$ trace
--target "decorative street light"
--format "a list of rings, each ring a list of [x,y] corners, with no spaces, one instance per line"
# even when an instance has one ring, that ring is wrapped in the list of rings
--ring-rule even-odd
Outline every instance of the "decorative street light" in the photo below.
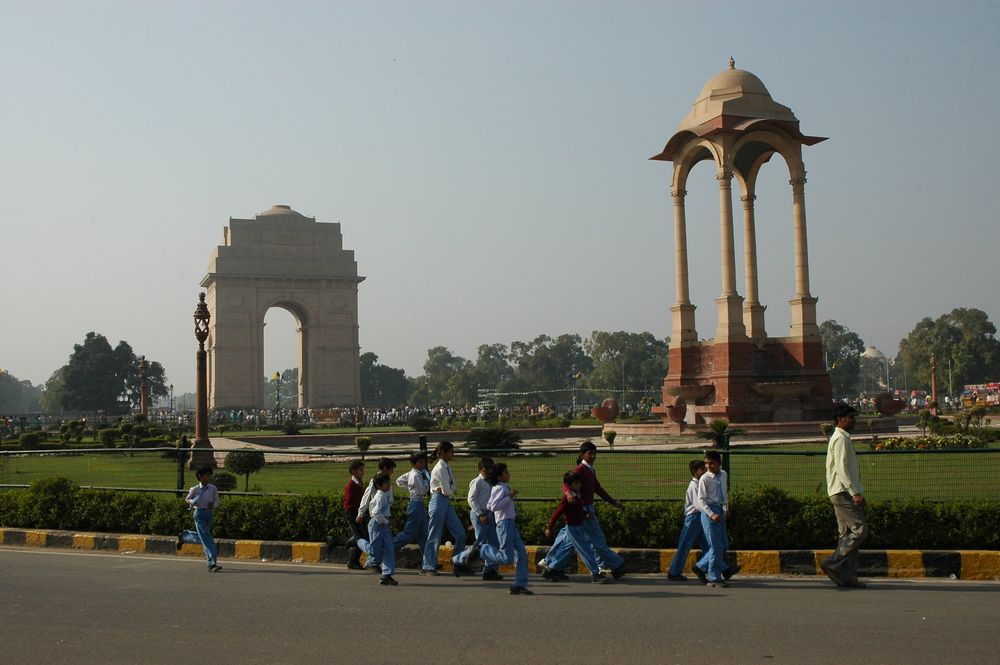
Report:
[[[280,403],[281,375],[277,370],[273,376],[276,386],[275,408],[274,419],[275,423],[277,423],[279,419]]]
[[[174,387],[172,383],[169,386],[169,396],[170,394],[169,403],[169,411],[172,416],[174,409]]]
[[[201,292],[199,296],[199,301],[194,313],[195,336],[199,345],[196,355],[196,393],[195,416],[195,438],[191,448],[191,453],[189,461],[189,468],[194,469],[204,466],[215,466],[214,459],[208,434],[207,362],[207,354],[204,345],[209,335],[209,322],[211,317],[205,301],[205,293]]]

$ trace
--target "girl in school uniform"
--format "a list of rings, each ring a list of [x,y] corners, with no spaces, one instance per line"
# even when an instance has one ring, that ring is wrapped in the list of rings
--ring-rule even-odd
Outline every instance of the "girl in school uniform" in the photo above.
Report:
[[[497,533],[500,545],[499,549],[488,543],[473,546],[473,552],[480,556],[488,566],[515,565],[515,576],[508,593],[514,595],[532,595],[532,591],[528,589],[528,555],[515,521],[516,517],[515,499],[517,491],[509,488],[510,474],[506,464],[500,463],[494,465],[491,478],[493,486],[487,508],[493,511],[497,527]]]

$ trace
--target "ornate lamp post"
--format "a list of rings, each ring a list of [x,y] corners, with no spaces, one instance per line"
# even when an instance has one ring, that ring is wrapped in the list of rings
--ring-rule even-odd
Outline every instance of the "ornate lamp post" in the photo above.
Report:
[[[140,411],[145,422],[148,422],[150,393],[148,379],[148,362],[144,356],[141,356],[139,364],[140,374]]]
[[[273,377],[276,385],[275,409],[274,416],[274,421],[276,425],[279,421],[280,401],[281,376],[280,372],[276,371]]]
[[[211,317],[205,302],[205,293],[201,292],[199,296],[199,302],[194,312],[195,336],[198,341],[199,347],[196,353],[196,377],[195,438],[192,444],[188,467],[194,469],[203,466],[215,466],[214,456],[208,434],[207,366],[207,354],[204,345],[209,333],[209,321]]]

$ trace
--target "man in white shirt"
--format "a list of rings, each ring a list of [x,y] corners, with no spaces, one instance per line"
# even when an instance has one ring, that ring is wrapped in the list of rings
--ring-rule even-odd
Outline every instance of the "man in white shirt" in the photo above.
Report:
[[[855,426],[856,410],[847,404],[837,404],[834,409],[835,430],[829,441],[826,462],[826,476],[829,496],[834,508],[838,524],[839,536],[837,547],[832,555],[821,562],[820,567],[833,582],[842,587],[864,588],[865,584],[858,580],[858,569],[860,546],[868,535],[868,528],[866,523],[864,489],[861,483],[858,463],[850,433]]]
[[[404,530],[394,536],[394,545],[397,549],[414,542],[422,553],[425,546],[428,532],[428,518],[424,502],[430,491],[430,474],[427,470],[428,452],[414,452],[410,457],[411,470],[399,476],[396,482],[397,486],[406,489],[410,498],[407,510],[407,515]]]

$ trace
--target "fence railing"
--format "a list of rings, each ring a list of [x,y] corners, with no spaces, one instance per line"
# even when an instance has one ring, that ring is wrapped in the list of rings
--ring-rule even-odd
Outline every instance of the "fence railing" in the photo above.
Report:
[[[938,451],[857,451],[865,493],[870,500],[897,499],[940,500],[994,498],[1000,495],[1000,448]],[[139,491],[176,491],[178,487],[176,448],[124,450],[106,449],[0,452],[0,487],[24,487],[41,478],[66,477],[85,487],[123,489]],[[601,449],[595,467],[602,485],[615,497],[625,500],[683,500],[689,480],[688,462],[701,456],[699,451],[642,451]],[[238,477],[236,492],[246,489],[255,494],[341,493],[348,476],[347,463],[361,457],[354,447],[311,451],[266,451],[264,468],[246,478]],[[731,488],[736,491],[756,486],[775,486],[793,495],[826,494],[825,452],[738,449],[729,452]],[[509,451],[458,451],[452,466],[463,499],[468,482],[476,475],[478,458],[486,454],[509,465],[512,486],[518,489],[520,500],[550,500],[560,496],[562,474],[574,466],[578,454],[573,450],[525,448],[510,455]],[[384,456],[397,461],[396,475],[408,470],[409,450],[368,451],[364,456],[367,480],[376,472],[378,459]],[[214,449],[219,467],[230,449]],[[187,470],[184,484],[194,485],[194,473]]]

